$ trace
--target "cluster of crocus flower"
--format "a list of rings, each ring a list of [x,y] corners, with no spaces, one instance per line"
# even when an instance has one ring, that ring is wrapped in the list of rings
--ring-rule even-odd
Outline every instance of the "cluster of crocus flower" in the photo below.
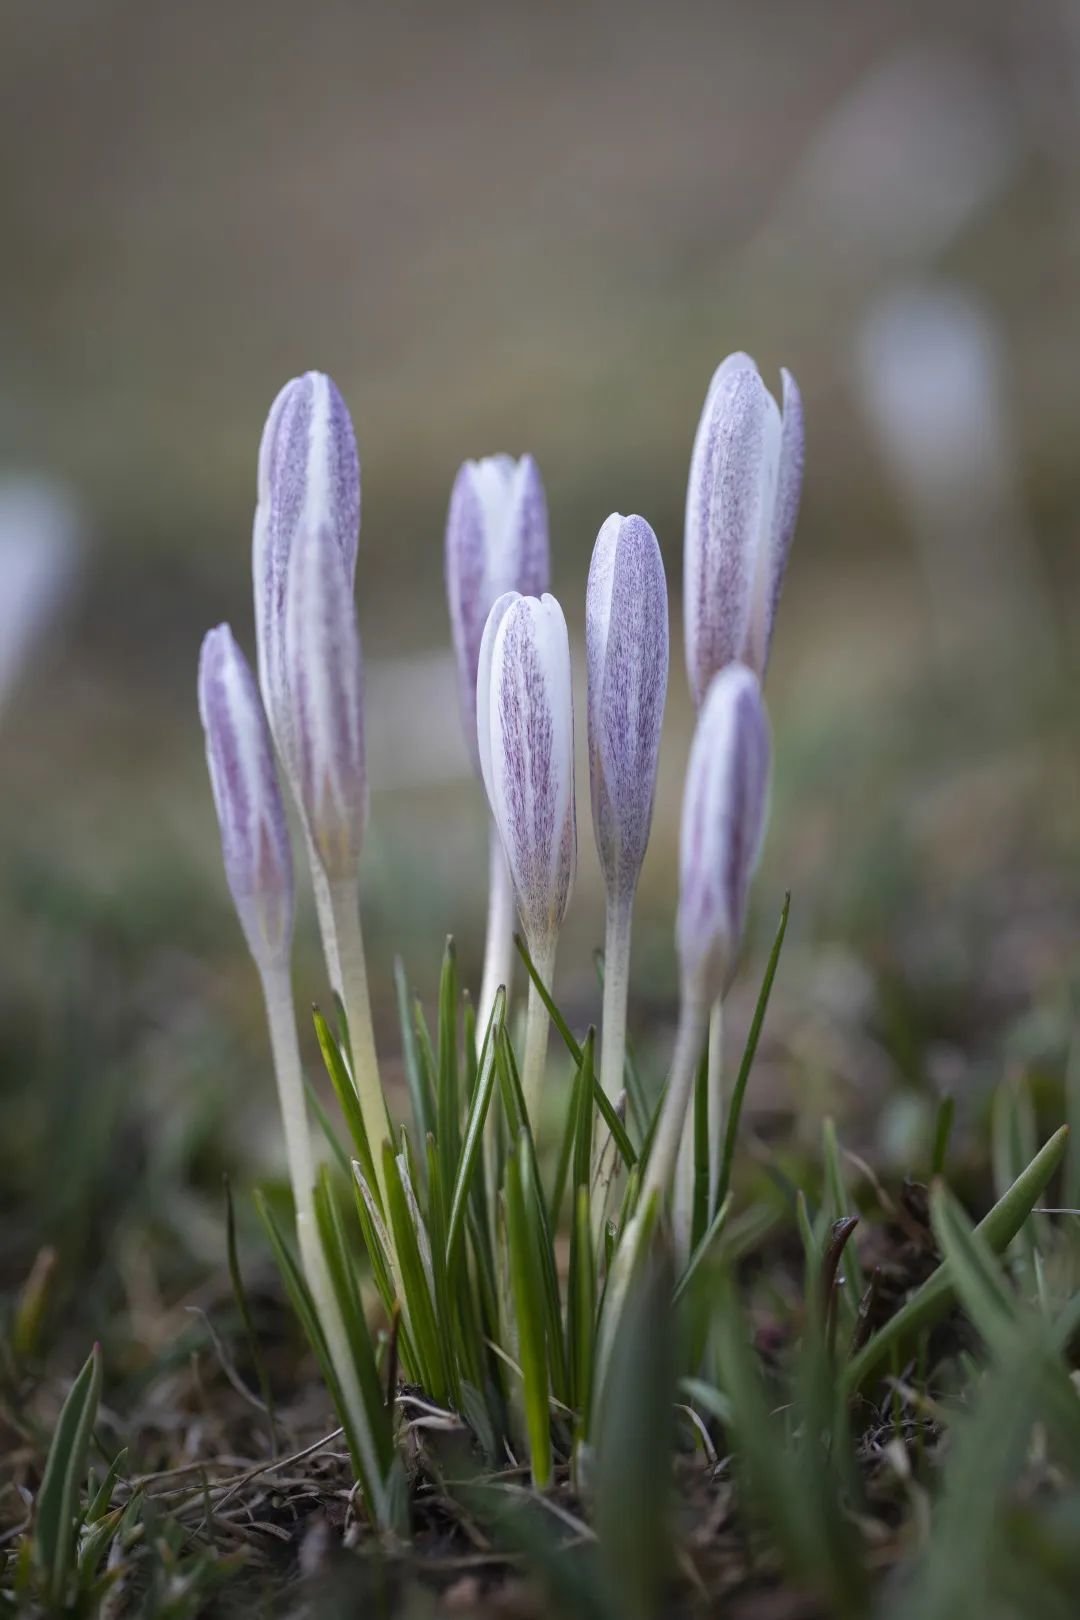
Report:
[[[226,625],[207,635],[200,664],[199,699],[228,880],[265,991],[303,1263],[346,1402],[351,1390],[344,1327],[326,1276],[312,1212],[313,1170],[290,979],[294,871],[275,753],[302,824],[330,982],[343,1003],[351,1074],[381,1196],[390,1126],[376,1060],[360,923],[357,871],[367,817],[362,662],[353,591],[360,519],[360,469],[348,410],[330,378],[311,372],[285,386],[272,407],[260,448],[253,553],[258,682]],[[709,1108],[710,1198],[716,1196],[721,1107],[719,1006],[733,972],[766,818],[771,745],[761,689],[800,492],[804,432],[798,390],[785,372],[781,411],[749,358],[737,353],[714,373],[695,440],[687,496],[684,573],[687,666],[698,715],[684,794],[677,936],[681,975],[681,1012],[674,1057],[643,1174],[643,1195],[671,1198],[678,1247],[687,1247],[693,1087],[711,1017]],[[548,1012],[536,980],[548,987],[578,864],[571,654],[564,611],[547,589],[550,571],[547,506],[535,461],[499,456],[463,465],[453,486],[446,532],[446,578],[466,737],[491,810],[491,851],[488,938],[476,1023],[482,1048],[500,986],[510,987],[515,911],[533,966],[521,1079],[526,1110],[535,1120],[544,1082]],[[615,513],[599,529],[586,595],[587,722],[593,826],[608,899],[600,1079],[607,1102],[617,1106],[623,1088],[632,911],[651,826],[669,667],[668,594],[660,546],[644,518]]]

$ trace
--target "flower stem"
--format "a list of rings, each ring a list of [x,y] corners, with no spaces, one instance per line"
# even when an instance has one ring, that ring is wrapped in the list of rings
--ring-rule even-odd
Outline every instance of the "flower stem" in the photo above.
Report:
[[[301,1261],[345,1405],[349,1413],[372,1496],[372,1509],[379,1524],[388,1523],[388,1500],[344,1324],[319,1237],[314,1200],[314,1171],[297,1037],[290,972],[286,964],[261,970],[276,1081],[285,1137],[287,1158],[296,1214],[296,1232]]]
[[[684,988],[674,1051],[665,1097],[645,1173],[640,1200],[643,1207],[654,1192],[664,1196],[671,1187],[684,1126],[706,1028],[705,1006],[699,995]]]
[[[352,1074],[377,1180],[379,1194],[384,1210],[388,1209],[382,1153],[383,1142],[390,1140],[390,1125],[378,1070],[363,942],[360,922],[358,885],[354,878],[329,885],[329,897],[342,983],[341,993],[348,1025],[352,1059]]]
[[[709,1024],[707,1094],[708,1098],[709,1158],[709,1199],[708,1216],[710,1220],[715,1209],[722,1156],[725,1108],[723,1064],[723,1000],[718,996],[712,1007]]]
[[[538,1131],[539,1108],[545,1070],[549,1030],[549,1015],[535,983],[530,979],[522,1076],[522,1088],[529,1121],[534,1134]],[[550,992],[553,980],[556,950],[555,938],[535,950],[530,942],[530,953],[539,977]]]
[[[623,1089],[633,898],[632,891],[628,897],[608,898],[606,918],[600,1080],[605,1095],[615,1105]],[[609,1131],[601,1124],[594,1143],[593,1160],[593,1235],[597,1241],[603,1230],[610,1190],[619,1166]]]
[[[483,974],[477,1010],[476,1033],[476,1049],[479,1056],[499,987],[505,986],[509,997],[514,956],[513,937],[516,911],[511,877],[495,821],[490,819],[489,888],[487,930]]]
[[[614,1105],[623,1089],[633,903],[633,893],[626,898],[608,899],[605,940],[601,1065],[600,1074],[602,1090]]]

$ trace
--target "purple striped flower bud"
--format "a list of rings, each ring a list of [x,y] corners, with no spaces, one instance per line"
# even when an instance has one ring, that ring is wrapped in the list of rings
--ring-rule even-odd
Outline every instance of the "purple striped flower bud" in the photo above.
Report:
[[[208,768],[220,828],[226,876],[248,945],[260,969],[280,965],[289,957],[293,923],[293,873],[290,841],[268,725],[252,672],[227,625],[220,625],[205,636],[200,654],[198,684],[199,711],[205,733]]]
[[[284,631],[284,663],[287,680],[287,722],[294,745],[297,795],[313,844],[329,880],[354,877],[367,821],[367,786],[364,743],[362,654],[351,584],[335,535],[327,528],[300,528],[296,535],[288,570]]]
[[[769,725],[757,678],[747,667],[733,663],[714,678],[701,709],[692,746],[684,793],[681,828],[680,893],[676,933],[684,981],[710,1002],[723,993],[743,934],[750,882],[759,858],[766,818],[771,750]]]
[[[668,606],[665,570],[655,533],[643,517],[614,514],[601,527],[592,556],[586,598],[586,636],[588,679],[588,729],[593,822],[600,859],[610,899],[632,899],[650,834],[669,663]]]
[[[713,376],[695,438],[688,483],[685,530],[684,597],[687,667],[692,696],[699,707],[715,674],[732,661],[744,662],[763,680],[801,492],[804,452],[804,429],[801,399],[793,377],[782,370],[783,398],[782,414],[749,356],[737,352],[723,361]]]
[[[295,740],[289,729],[288,672],[285,665],[285,620],[288,570],[299,532],[327,532],[339,552],[350,598],[353,590],[360,519],[360,472],[352,423],[341,394],[329,376],[311,371],[285,385],[271,407],[259,451],[256,511],[253,536],[253,565],[259,681],[270,724],[290,778],[295,779],[297,768]]]
[[[506,454],[463,463],[453,486],[447,520],[445,557],[447,589],[465,735],[475,768],[481,769],[477,750],[476,703],[478,664],[485,625],[496,598],[510,591],[539,597],[548,588],[550,575],[547,504],[539,472],[533,457],[525,455],[516,461]]]
[[[503,844],[526,937],[533,954],[552,946],[565,913],[576,871],[576,826],[574,776],[574,734],[569,643],[564,615],[556,599],[547,593],[540,599],[510,593],[499,598],[492,607],[482,644],[477,699],[479,756],[490,806]]]

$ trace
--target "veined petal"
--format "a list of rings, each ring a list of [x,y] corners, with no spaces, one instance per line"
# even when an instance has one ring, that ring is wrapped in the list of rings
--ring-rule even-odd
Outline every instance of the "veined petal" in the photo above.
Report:
[[[531,950],[549,945],[562,923],[576,871],[576,834],[573,719],[569,644],[564,616],[556,599],[547,594],[541,599],[520,596],[506,604],[495,632],[487,687],[490,706],[490,755],[484,772],[492,811],[501,836],[523,925]]]
[[[290,560],[299,532],[328,531],[338,548],[351,593],[354,581],[360,519],[360,472],[354,433],[348,410],[336,385],[325,373],[309,372],[287,383],[272,404],[259,450],[256,511],[253,534],[253,566],[259,679],[271,726],[291,779],[296,777],[295,740],[288,727],[289,704],[284,649],[284,618]]]
[[[756,675],[743,665],[731,664],[714,678],[699,716],[688,767],[682,812],[677,939],[684,981],[693,985],[710,1002],[723,992],[742,937],[750,883],[759,858],[766,818],[771,750],[769,726]]]
[[[492,671],[495,646],[503,618],[513,603],[521,599],[521,594],[514,590],[500,595],[492,605],[484,628],[479,655],[476,689],[476,731],[477,755],[481,775],[490,804],[494,806],[494,784],[492,768]]]
[[[729,662],[743,661],[763,678],[784,571],[794,529],[801,485],[803,436],[801,403],[792,379],[784,372],[784,416],[762,381],[750,356],[736,353],[723,362],[712,379],[694,442],[687,495],[684,580],[687,664],[692,695],[699,706],[713,676]]]
[[[295,740],[298,796],[306,822],[328,878],[352,876],[358,861],[367,819],[367,786],[364,743],[362,655],[351,586],[334,534],[325,528],[298,531],[290,560],[285,616],[285,660],[291,733]]]
[[[612,514],[600,530],[593,553],[586,596],[589,758],[594,831],[609,896],[629,900],[636,887],[650,832],[669,665],[667,581],[655,533],[645,519]]]
[[[548,530],[546,500],[536,463],[528,454],[516,461],[504,454],[462,464],[452,491],[446,531],[446,582],[459,681],[459,693],[466,736],[477,770],[480,764],[475,745],[477,672],[484,627],[493,604],[500,595],[512,591],[538,596],[547,587],[549,572]]]
[[[208,632],[200,653],[198,684],[199,711],[205,733],[208,768],[220,828],[226,876],[249,947],[259,965],[266,968],[288,959],[293,925],[293,876],[291,847],[268,726],[254,677],[227,624]]]

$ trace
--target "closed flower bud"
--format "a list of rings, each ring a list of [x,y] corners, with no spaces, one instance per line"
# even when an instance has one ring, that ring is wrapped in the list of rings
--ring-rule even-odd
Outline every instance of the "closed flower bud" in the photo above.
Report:
[[[684,984],[709,1002],[724,992],[743,933],[750,883],[759,857],[766,817],[771,751],[769,725],[756,676],[744,666],[736,664],[726,667],[713,681],[699,715],[687,773],[681,822],[680,895],[677,922],[677,938]]]
[[[644,518],[614,514],[601,527],[592,556],[586,598],[586,636],[588,679],[588,731],[593,821],[597,845],[611,901],[630,901],[635,890],[650,832],[669,665],[668,608],[665,572],[656,536]]]
[[[700,707],[714,675],[732,661],[744,662],[763,680],[801,492],[804,449],[802,401],[793,378],[784,370],[782,413],[747,354],[729,355],[713,376],[695,438],[688,483],[685,532],[684,597],[687,666],[692,696]]]
[[[533,954],[546,953],[553,945],[565,913],[576,870],[576,830],[574,776],[574,736],[568,632],[560,605],[550,594],[538,599],[510,593],[493,604],[481,650],[477,699],[479,755],[489,802],[504,848],[526,937]]]
[[[271,727],[291,779],[297,772],[295,741],[290,731],[285,647],[285,610],[290,560],[300,532],[328,533],[338,551],[350,596],[353,590],[360,519],[360,473],[354,432],[346,405],[333,381],[323,373],[309,372],[285,385],[272,405],[263,434],[258,460],[257,503],[253,537],[253,566],[259,679]]]
[[[452,489],[446,529],[446,581],[464,727],[475,769],[479,770],[476,719],[477,673],[482,639],[490,610],[498,596],[511,591],[539,597],[549,586],[549,549],[546,499],[536,462],[528,454],[516,460],[504,454],[462,464]]]
[[[293,739],[297,794],[310,837],[329,882],[355,876],[367,819],[367,787],[364,743],[362,654],[351,585],[335,536],[327,527],[298,530],[290,559],[285,607],[284,644],[289,731]]]
[[[227,624],[207,633],[200,654],[198,685],[200,715],[205,732],[208,769],[220,828],[226,876],[248,944],[257,964],[264,970],[281,965],[289,957],[293,923],[293,876],[291,847],[268,726],[254,677]]]

